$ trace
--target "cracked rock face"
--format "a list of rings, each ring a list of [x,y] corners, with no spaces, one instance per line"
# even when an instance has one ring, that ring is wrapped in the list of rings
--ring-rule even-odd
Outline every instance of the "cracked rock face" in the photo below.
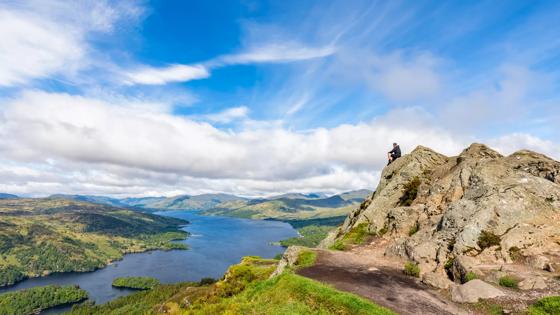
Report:
[[[448,157],[421,146],[387,166],[383,171],[376,192],[348,216],[343,225],[334,231],[323,241],[322,246],[326,248],[361,223],[367,223],[370,232],[390,241],[385,254],[402,256],[419,264],[422,272],[453,273],[453,270],[445,270],[445,264],[455,259],[468,262],[468,270],[461,272],[476,271],[477,265],[519,263],[551,271],[560,261],[560,163],[541,154],[523,150],[506,157],[481,144],[472,144],[457,157]],[[453,264],[456,273],[462,268]]]

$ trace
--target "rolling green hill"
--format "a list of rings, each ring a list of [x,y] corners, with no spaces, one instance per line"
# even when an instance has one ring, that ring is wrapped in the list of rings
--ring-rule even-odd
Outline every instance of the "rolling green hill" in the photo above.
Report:
[[[258,219],[295,220],[302,220],[342,216],[346,215],[366,198],[372,192],[368,190],[358,190],[328,197],[320,194],[311,194],[307,195],[299,194],[291,194],[278,196],[264,199],[236,200],[220,203],[213,208],[201,212],[207,215],[216,215]]]
[[[10,285],[28,277],[35,277],[56,272],[89,271],[106,266],[110,262],[122,258],[124,253],[139,252],[154,249],[165,249],[184,248],[183,244],[173,243],[172,240],[183,239],[189,234],[178,229],[180,225],[188,224],[183,220],[159,216],[103,205],[80,201],[54,198],[32,199],[0,199],[0,286]]]
[[[142,207],[146,208],[166,210],[205,210],[213,208],[218,205],[225,202],[238,201],[245,200],[245,198],[227,194],[203,194],[194,196],[188,195],[183,195],[159,199],[154,199],[142,205]]]

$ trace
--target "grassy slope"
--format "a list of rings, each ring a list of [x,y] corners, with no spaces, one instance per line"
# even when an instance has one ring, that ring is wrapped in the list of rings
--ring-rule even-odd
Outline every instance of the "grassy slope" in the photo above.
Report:
[[[180,248],[182,244],[171,243],[170,240],[183,239],[188,235],[177,227],[188,222],[182,220],[140,213],[117,208],[84,202],[60,199],[10,199],[0,201],[0,285],[10,285],[24,278],[48,274],[53,272],[90,271],[107,265],[110,261],[120,259],[125,253],[138,252],[154,249],[165,249]]]
[[[277,260],[266,260],[253,257],[245,257],[241,263],[230,267],[223,280],[208,286],[189,284],[163,285],[149,291],[121,298],[101,306],[83,306],[74,308],[70,315],[112,314],[235,314],[390,314],[394,313],[352,294],[341,292],[315,281],[294,274],[288,271],[281,275],[272,279],[267,279],[276,266]]]

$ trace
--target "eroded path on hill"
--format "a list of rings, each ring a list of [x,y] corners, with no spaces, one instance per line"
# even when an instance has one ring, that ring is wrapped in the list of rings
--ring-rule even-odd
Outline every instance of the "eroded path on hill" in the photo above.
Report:
[[[436,291],[421,283],[417,279],[404,275],[401,269],[393,266],[401,266],[400,262],[388,261],[377,253],[374,249],[360,248],[360,250],[345,252],[319,250],[316,263],[314,266],[297,271],[300,275],[333,285],[337,289],[353,293],[366,298],[378,304],[391,309],[400,314],[468,314],[454,303],[445,299]]]

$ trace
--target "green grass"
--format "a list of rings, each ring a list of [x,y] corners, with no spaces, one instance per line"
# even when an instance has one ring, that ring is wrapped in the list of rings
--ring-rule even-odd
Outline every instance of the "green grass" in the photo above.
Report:
[[[62,305],[79,302],[87,298],[87,292],[75,286],[58,286],[50,285],[48,286],[36,287],[19,291],[7,293],[0,295],[0,314],[13,315],[24,315],[31,314],[35,311],[43,310],[57,306]]]
[[[344,244],[343,240],[339,239],[340,240],[336,240],[333,245],[329,246],[329,249],[332,250],[337,250],[342,251],[346,250],[347,246]]]
[[[291,273],[285,273],[275,278],[255,283],[239,294],[230,298],[226,298],[195,305],[188,309],[187,314],[268,314],[273,315],[296,314],[340,314],[357,315],[364,314],[377,315],[394,314],[393,312],[352,294],[338,291],[329,286],[320,283]]]
[[[501,277],[499,280],[499,285],[504,287],[513,288],[517,288],[518,286],[519,281],[517,278],[510,276],[506,276],[508,275]]]
[[[503,313],[503,308],[501,305],[493,303],[489,301],[483,300],[479,301],[481,302],[474,303],[470,305],[470,309],[471,308],[477,311],[477,313],[480,313],[488,315],[502,315]]]
[[[419,277],[420,275],[420,269],[418,265],[416,263],[412,262],[406,262],[404,266],[404,270],[403,272],[407,275],[415,277]]]
[[[113,280],[112,285],[113,287],[134,289],[143,290],[151,289],[159,284],[159,280],[151,277],[118,277]]]
[[[315,247],[327,236],[328,232],[336,227],[333,226],[319,226],[311,225],[298,229],[299,234],[300,232],[301,237],[295,237],[280,241],[280,245],[286,247],[294,245],[308,247]]]
[[[560,315],[560,296],[549,296],[539,300],[528,308],[528,313],[531,315]]]
[[[465,276],[465,282],[468,282],[472,280],[477,279],[477,275],[473,272],[472,271],[468,272]]]
[[[312,266],[316,263],[317,253],[313,251],[309,250],[303,250],[299,252],[295,265],[300,268],[303,268]]]
[[[69,315],[130,315],[152,314],[156,313],[204,315],[225,314],[282,315],[289,314],[384,315],[393,315],[393,312],[355,295],[337,290],[332,287],[287,271],[276,277],[269,279],[270,275],[275,268],[277,261],[255,257],[245,257],[240,264],[232,266],[227,271],[222,280],[210,285],[192,284],[160,285],[151,290],[142,292],[119,298],[106,304],[97,306],[91,305],[75,306]]]
[[[334,244],[328,248],[334,250],[346,250],[349,245],[361,245],[365,243],[374,233],[370,233],[368,230],[369,226],[367,223],[361,223],[354,227],[340,239],[336,240]]]

